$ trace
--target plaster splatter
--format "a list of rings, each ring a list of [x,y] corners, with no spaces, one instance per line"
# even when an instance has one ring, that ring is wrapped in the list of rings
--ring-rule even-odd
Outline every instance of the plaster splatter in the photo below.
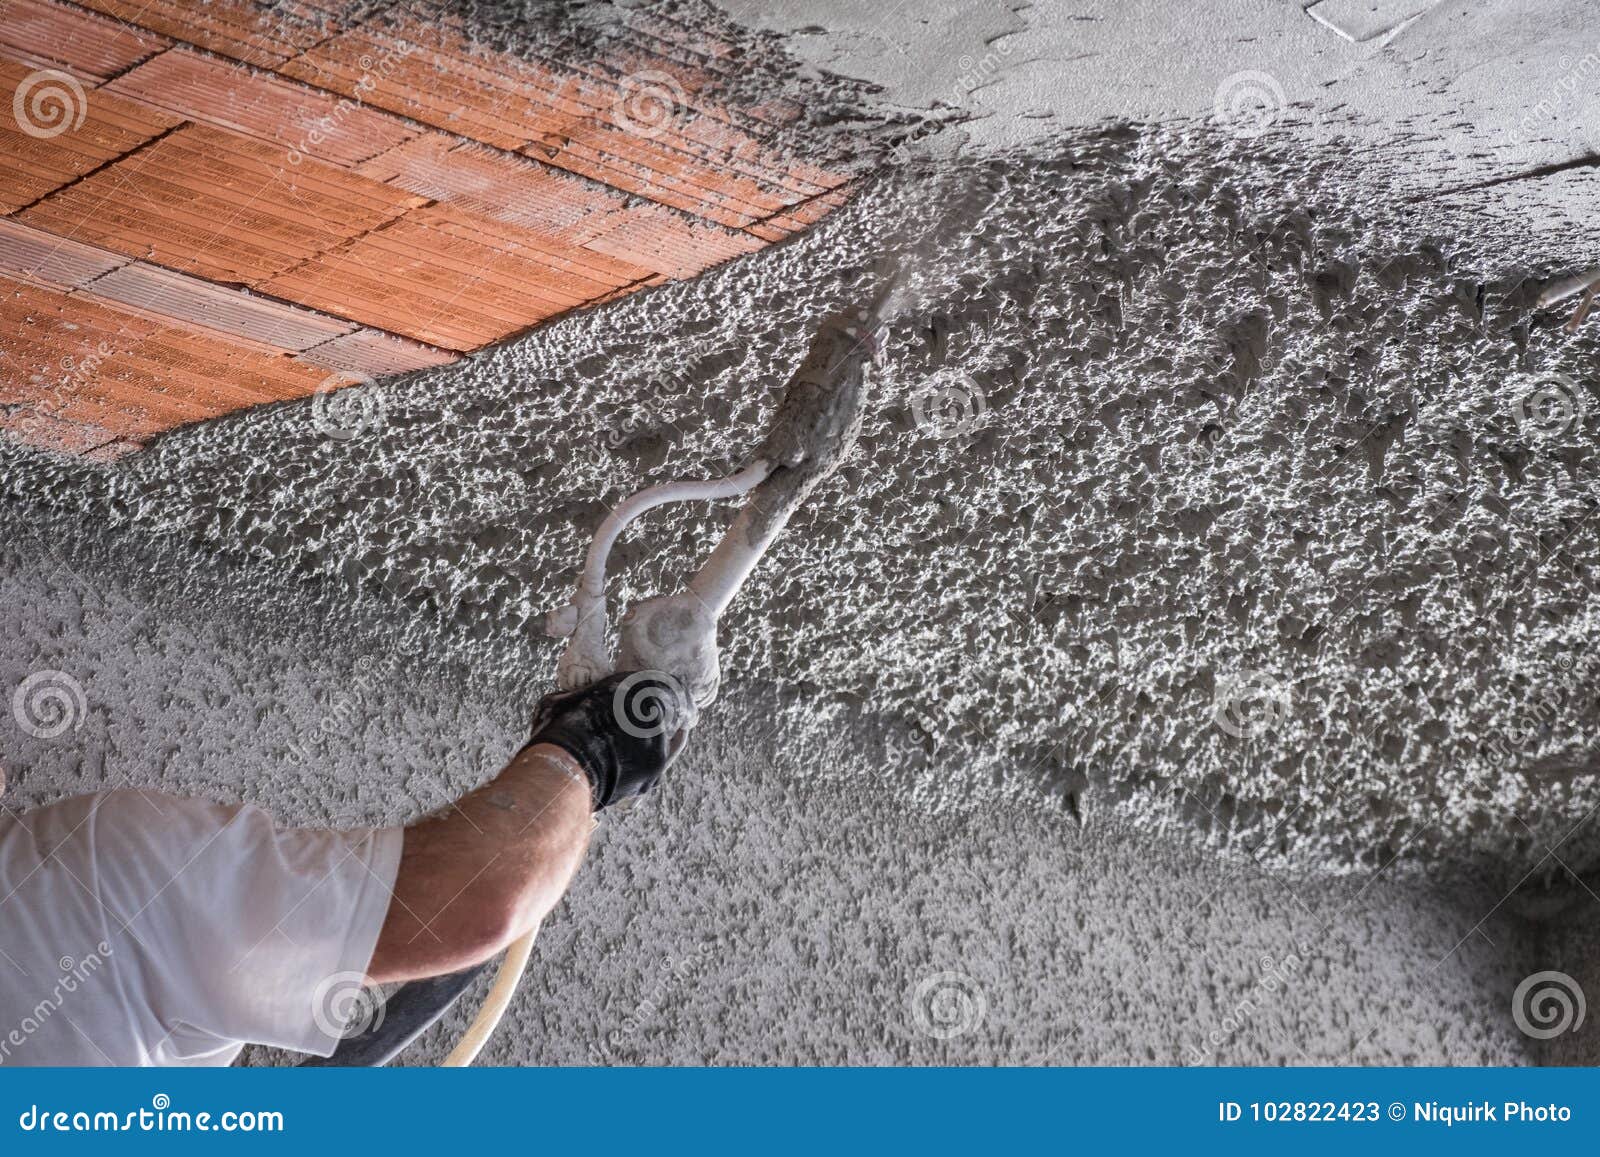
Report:
[[[1116,821],[1288,862],[1347,869],[1394,859],[1526,869],[1585,817],[1596,782],[1594,660],[1593,330],[1570,335],[1534,303],[1545,280],[1573,272],[1545,235],[1494,219],[1489,196],[1397,206],[1373,170],[1352,172],[1348,153],[1282,132],[1246,139],[1197,124],[1109,126],[985,161],[897,168],[799,242],[556,324],[464,364],[376,386],[359,421],[329,437],[306,405],[279,406],[170,436],[125,466],[99,472],[6,450],[6,486],[19,500],[62,504],[261,568],[264,582],[333,585],[412,653],[445,650],[526,697],[543,685],[555,650],[536,633],[540,614],[565,598],[588,535],[609,506],[646,481],[729,470],[754,448],[816,319],[851,301],[884,246],[913,254],[915,309],[890,327],[858,458],[820,491],[726,621],[725,683],[766,680],[786,688],[784,724],[805,747],[860,707],[875,721],[868,742],[899,790],[929,811],[1045,793],[1083,822]],[[721,529],[717,513],[670,510],[619,545],[621,603],[673,586]],[[1586,827],[1564,846],[1579,865],[1596,850]]]

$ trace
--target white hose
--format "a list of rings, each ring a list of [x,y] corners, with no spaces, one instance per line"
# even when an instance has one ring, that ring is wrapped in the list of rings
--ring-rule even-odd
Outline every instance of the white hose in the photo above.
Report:
[[[557,685],[564,690],[577,690],[612,673],[607,653],[605,591],[607,558],[617,538],[630,522],[653,508],[674,501],[712,500],[736,496],[748,492],[771,474],[773,465],[759,458],[749,466],[725,478],[703,481],[681,481],[657,485],[633,494],[616,507],[601,524],[590,545],[572,603],[563,613],[571,617],[551,632],[570,638],[557,666]]]
[[[759,459],[745,469],[720,479],[663,483],[635,493],[618,505],[602,523],[589,548],[580,585],[581,592],[592,597],[604,596],[605,564],[614,541],[627,525],[648,510],[673,501],[715,500],[744,494],[768,476],[772,466]]]
[[[633,519],[668,502],[707,501],[744,494],[774,470],[768,463],[759,459],[737,473],[703,482],[665,482],[630,495],[606,516],[589,547],[573,604],[578,612],[572,639],[562,657],[563,666],[596,640],[603,646],[605,617],[605,564],[615,540]],[[510,946],[474,1021],[444,1061],[446,1069],[463,1069],[474,1061],[501,1022],[533,955],[534,930]]]
[[[562,662],[563,666],[597,639],[603,649],[605,570],[611,546],[630,522],[651,509],[673,501],[713,500],[745,494],[772,473],[771,464],[759,459],[746,468],[722,479],[665,483],[637,492],[618,505],[602,523],[590,545],[574,602],[577,614],[573,636]],[[469,1067],[500,1023],[527,968],[537,928],[512,944],[507,950],[492,987],[471,1026],[443,1062],[443,1067]],[[600,631],[586,631],[584,627],[597,625]]]
[[[491,989],[473,1022],[443,1062],[442,1067],[469,1067],[498,1026],[513,997],[528,964],[537,931],[536,927],[508,947]]]
[[[748,501],[684,593],[701,601],[713,627],[815,482],[833,471],[859,431],[860,382],[845,395],[834,393],[818,397],[819,382],[801,377],[821,346],[820,335],[797,376],[812,393],[797,400],[792,380],[777,419],[791,423],[790,439],[803,438],[806,466],[797,482],[793,475],[765,507],[755,497]],[[550,633],[570,639],[558,664],[557,683],[565,690],[577,689],[612,673],[605,643],[605,572],[610,550],[625,526],[648,510],[673,501],[721,499],[746,494],[774,476],[782,455],[771,461],[759,458],[742,470],[718,480],[673,482],[647,488],[625,499],[603,521],[591,542],[574,598]],[[445,1067],[469,1066],[504,1015],[529,960],[535,933],[531,932],[510,946],[489,994],[470,1028],[444,1062]],[[865,344],[857,338],[849,351],[852,355]],[[850,410],[839,412],[841,397]],[[715,662],[710,666],[714,694]],[[880,301],[874,324],[883,313]],[[651,601],[670,604],[672,598]]]

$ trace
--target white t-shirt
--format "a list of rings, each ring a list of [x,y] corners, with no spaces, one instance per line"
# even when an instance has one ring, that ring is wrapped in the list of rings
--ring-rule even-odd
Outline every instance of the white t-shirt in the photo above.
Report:
[[[0,820],[0,1065],[228,1065],[248,1042],[325,1055],[331,1054],[353,1009],[392,895],[403,838],[402,829],[335,831],[278,829],[263,810],[125,789],[77,798]]]

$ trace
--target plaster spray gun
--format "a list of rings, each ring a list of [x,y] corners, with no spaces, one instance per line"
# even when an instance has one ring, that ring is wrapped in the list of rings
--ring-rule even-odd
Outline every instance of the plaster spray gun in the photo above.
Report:
[[[721,479],[664,483],[639,491],[619,504],[599,527],[589,547],[572,601],[547,615],[546,633],[569,640],[556,669],[561,690],[579,690],[618,671],[648,672],[677,685],[689,717],[675,720],[675,726],[692,726],[700,710],[715,700],[720,680],[717,633],[720,618],[795,511],[853,449],[861,429],[866,365],[876,351],[876,335],[891,312],[895,276],[880,276],[867,305],[831,314],[820,326],[800,366],[788,384],[766,437],[744,467]],[[627,526],[647,511],[672,502],[718,500],[742,496],[745,504],[701,568],[680,591],[637,602],[621,617],[617,655],[609,653],[605,585],[609,552]],[[387,999],[384,1019],[367,1033],[347,1039],[323,1065],[383,1065],[435,1022],[487,965],[406,985]],[[533,931],[507,949],[493,986],[476,1019],[443,1063],[448,1067],[469,1065],[494,1031],[510,1002],[531,954]]]

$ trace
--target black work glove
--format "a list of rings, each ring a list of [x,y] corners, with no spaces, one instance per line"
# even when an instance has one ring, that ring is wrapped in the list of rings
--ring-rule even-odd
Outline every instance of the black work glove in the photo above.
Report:
[[[617,673],[581,690],[553,693],[538,701],[528,744],[550,743],[568,752],[583,769],[591,785],[594,811],[650,790],[683,748],[693,708],[680,682],[660,670]]]

